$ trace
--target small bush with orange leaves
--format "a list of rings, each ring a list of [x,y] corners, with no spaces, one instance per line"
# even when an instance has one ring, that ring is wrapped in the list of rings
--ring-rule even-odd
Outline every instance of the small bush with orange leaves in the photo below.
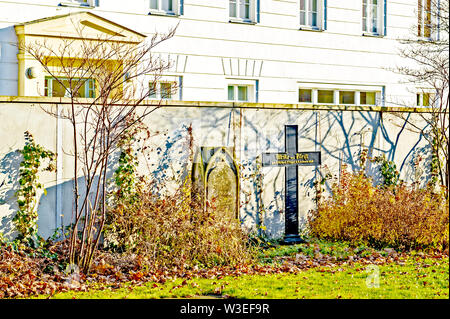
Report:
[[[331,198],[318,200],[317,210],[313,211],[309,218],[309,225],[310,235],[319,238],[337,241],[347,241],[355,245],[364,244],[379,247],[391,247],[401,249],[419,249],[448,250],[449,244],[449,202],[445,190],[436,191],[429,187],[425,189],[420,189],[414,185],[409,186],[404,183],[387,187],[383,185],[374,186],[372,179],[361,172],[348,173],[343,171],[340,181],[333,184]]]

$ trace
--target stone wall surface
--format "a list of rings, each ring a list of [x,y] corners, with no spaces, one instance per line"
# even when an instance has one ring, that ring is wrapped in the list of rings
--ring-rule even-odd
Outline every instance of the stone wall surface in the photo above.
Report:
[[[267,226],[266,234],[270,237],[281,237],[284,232],[284,167],[260,167],[262,152],[284,152],[284,125],[291,124],[298,125],[298,141],[299,151],[321,151],[323,164],[319,167],[307,166],[298,168],[299,184],[299,215],[301,225],[309,210],[314,208],[314,180],[329,173],[338,177],[343,163],[350,169],[358,169],[360,151],[366,147],[372,157],[384,153],[387,159],[395,162],[401,173],[401,178],[408,182],[419,180],[423,185],[429,177],[429,146],[424,137],[399,118],[400,114],[406,115],[418,125],[425,125],[421,117],[425,109],[354,108],[344,107],[333,108],[296,105],[242,104],[201,102],[171,102],[165,104],[145,119],[151,135],[150,139],[141,141],[137,148],[141,173],[161,181],[168,175],[177,176],[179,181],[193,166],[189,163],[188,128],[192,126],[194,162],[199,162],[199,153],[202,148],[220,150],[223,146],[232,155],[219,157],[229,165],[233,165],[233,159],[237,169],[239,216],[245,226],[256,230],[256,225]],[[22,159],[18,150],[24,147],[24,132],[29,131],[34,137],[36,142],[57,153],[57,172],[40,174],[40,178],[47,190],[47,195],[40,194],[39,217],[39,234],[44,237],[50,237],[56,228],[70,223],[72,212],[73,140],[70,124],[65,120],[57,119],[44,111],[50,107],[63,109],[67,105],[54,99],[24,98],[1,98],[0,106],[0,231],[11,236],[15,233],[10,221],[17,209],[15,194],[18,186],[18,169]],[[379,179],[378,169],[369,163],[367,172]],[[413,165],[419,154],[424,158],[419,169]],[[222,171],[229,175],[234,168]],[[212,174],[217,181],[220,174]],[[112,164],[110,176],[116,166]]]

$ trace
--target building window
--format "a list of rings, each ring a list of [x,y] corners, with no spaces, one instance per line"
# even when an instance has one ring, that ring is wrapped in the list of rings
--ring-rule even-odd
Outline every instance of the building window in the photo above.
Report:
[[[258,86],[259,80],[237,79],[226,79],[226,88],[224,97],[225,97],[227,101],[244,102],[258,102],[258,90],[259,84]]]
[[[360,92],[360,105],[376,105],[376,92]]]
[[[75,0],[78,2],[82,5],[89,6],[94,5],[94,2],[96,1],[90,0]]]
[[[177,13],[177,4],[178,2],[174,0],[150,0],[150,10],[154,12],[158,12],[166,14],[170,14],[173,15]]]
[[[334,91],[332,90],[318,90],[317,93],[317,99],[318,103],[334,104]]]
[[[312,103],[313,101],[312,89],[299,89],[299,102],[304,103]]]
[[[177,92],[177,86],[176,82],[149,82],[149,98],[152,99],[173,100]]]
[[[314,29],[319,29],[321,24],[322,6],[321,4],[322,0],[300,0],[300,25],[308,27]]]
[[[355,104],[355,92],[353,91],[339,91],[339,104]]]
[[[383,13],[382,0],[363,0],[362,7],[362,26],[363,32],[378,35],[382,33],[381,31],[383,26],[382,24],[383,18]]]
[[[419,107],[429,107],[433,105],[434,105],[434,101],[435,95],[431,93],[427,92],[423,92],[421,93],[417,93],[416,96],[416,105]]]
[[[229,16],[232,22],[234,20],[246,22],[250,22],[254,21],[255,1],[253,0],[229,0]]]
[[[228,100],[231,101],[247,102],[250,101],[249,97],[249,93],[250,89],[249,86],[241,85],[228,85]]]
[[[68,78],[60,78],[56,79],[51,77],[46,77],[44,81],[44,95],[51,97],[70,97],[72,96],[71,92],[76,92],[72,95],[75,97],[84,98],[95,98],[95,80],[91,79],[72,79],[71,83]]]
[[[166,100],[172,99],[172,90],[174,86],[172,83],[160,83],[160,89],[161,99],[168,99]]]
[[[318,84],[317,87],[310,86],[300,87],[298,91],[298,99],[299,103],[330,104],[355,105],[378,105],[380,104],[382,92],[377,90],[369,91],[365,91],[363,87],[342,84],[340,87],[327,87],[327,85],[322,84]]]
[[[99,6],[99,0],[64,0],[66,1],[61,1],[59,5],[62,6],[70,6],[92,7]]]
[[[429,38],[431,37],[432,25],[432,7],[431,0],[418,0],[418,36],[420,37]]]

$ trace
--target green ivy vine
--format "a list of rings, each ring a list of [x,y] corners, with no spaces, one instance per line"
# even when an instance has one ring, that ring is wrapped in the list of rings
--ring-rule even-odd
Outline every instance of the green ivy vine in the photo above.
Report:
[[[41,171],[56,171],[55,162],[55,154],[52,152],[35,143],[32,135],[27,130],[24,134],[25,138],[25,145],[23,149],[18,151],[23,155],[23,160],[20,164],[19,173],[19,188],[15,194],[17,198],[18,210],[13,219],[16,228],[19,233],[17,239],[26,243],[32,246],[37,235],[37,221],[38,217],[37,208],[38,203],[37,192],[41,188],[46,196],[46,191],[43,186],[39,181],[38,174]],[[41,167],[45,161],[49,163],[44,170]]]
[[[434,186],[435,184],[436,186],[439,181],[439,173],[441,169],[441,162],[439,158],[439,149],[438,145],[437,140],[435,137],[432,142],[432,157],[430,165],[431,177],[430,183]]]
[[[383,177],[383,184],[386,186],[395,186],[398,184],[399,180],[399,173],[397,169],[396,164],[392,161],[388,161],[385,157],[383,153],[382,155],[378,156],[373,159],[373,162],[380,164],[380,172]]]
[[[137,125],[126,131],[118,144],[121,150],[118,161],[118,167],[114,173],[114,180],[117,190],[114,195],[117,204],[125,206],[133,203],[138,199],[136,190],[137,182],[137,170],[139,163],[133,145],[136,140],[136,137],[142,128],[140,125]]]

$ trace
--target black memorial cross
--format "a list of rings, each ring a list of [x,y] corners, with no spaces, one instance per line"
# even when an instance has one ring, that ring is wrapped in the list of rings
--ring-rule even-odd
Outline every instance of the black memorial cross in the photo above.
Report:
[[[298,214],[298,166],[316,166],[321,164],[321,152],[298,152],[298,125],[285,125],[285,153],[262,153],[262,166],[285,166],[285,232],[284,243],[289,244],[299,243],[303,242],[299,235],[298,229],[299,225]]]

